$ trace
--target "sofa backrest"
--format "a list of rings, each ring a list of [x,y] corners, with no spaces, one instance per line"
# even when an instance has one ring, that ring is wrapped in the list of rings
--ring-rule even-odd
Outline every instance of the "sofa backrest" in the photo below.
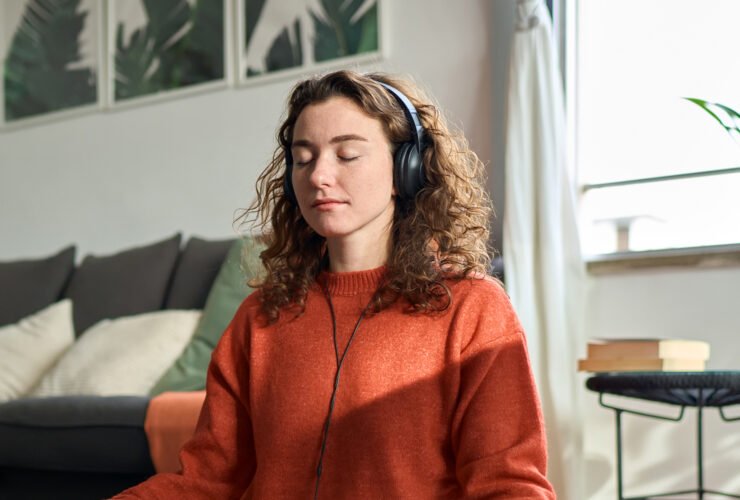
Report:
[[[164,305],[165,309],[203,309],[205,305],[208,294],[229,250],[234,243],[235,239],[209,240],[191,237],[180,254],[173,274]]]
[[[59,299],[74,269],[75,247],[70,246],[49,257],[37,259],[29,259],[0,262],[0,326],[12,324],[50,305]]]
[[[203,309],[209,292],[234,239],[207,240],[192,236],[181,250],[182,236],[178,233],[161,241],[120,251],[114,254],[101,256],[87,255],[78,266],[74,265],[75,247],[71,246],[50,257],[9,262],[0,262],[0,291],[4,297],[0,304],[0,326],[15,323],[63,298],[72,298],[75,329],[77,336],[101,319],[110,319],[164,309]]]
[[[73,313],[75,329],[77,336],[102,319],[110,319],[159,310],[163,307],[171,278],[180,250],[181,237],[179,233],[167,239],[151,244],[121,251],[111,255],[101,256],[87,255],[75,270],[63,295],[73,301]]]

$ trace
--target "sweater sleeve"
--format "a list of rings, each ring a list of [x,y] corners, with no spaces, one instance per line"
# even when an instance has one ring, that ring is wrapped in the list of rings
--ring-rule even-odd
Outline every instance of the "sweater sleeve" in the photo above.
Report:
[[[512,311],[504,329],[499,322],[481,316],[473,328],[472,342],[462,351],[460,373],[460,391],[453,424],[453,447],[456,458],[456,472],[467,498],[506,499],[555,499],[555,494],[546,476],[546,443],[544,422],[529,360],[524,336]]]
[[[244,303],[228,327],[214,350],[208,370],[206,386],[206,396],[193,437],[183,447],[180,453],[181,473],[160,473],[114,497],[121,500],[138,499],[225,499],[240,498],[251,482],[256,466],[251,421],[248,403],[248,383],[247,348],[245,341],[248,333]]]

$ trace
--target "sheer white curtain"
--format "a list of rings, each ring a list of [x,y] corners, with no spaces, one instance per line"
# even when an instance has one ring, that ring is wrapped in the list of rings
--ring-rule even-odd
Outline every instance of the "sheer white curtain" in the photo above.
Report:
[[[574,203],[574,187],[569,177],[566,155],[566,125],[563,90],[552,32],[552,20],[543,0],[518,0],[517,5],[517,23],[510,60],[506,139],[506,204],[504,214],[503,254],[507,290],[526,330],[532,361],[542,400],[548,434],[549,476],[560,498],[572,500],[584,499],[584,481],[582,421],[579,399],[581,381],[576,374],[576,360],[585,338],[581,327],[584,310],[584,273],[580,254]]]

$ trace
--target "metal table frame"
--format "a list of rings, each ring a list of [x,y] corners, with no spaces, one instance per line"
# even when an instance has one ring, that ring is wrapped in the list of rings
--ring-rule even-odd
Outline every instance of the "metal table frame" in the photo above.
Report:
[[[720,388],[713,388],[697,387],[692,389],[697,391],[695,403],[680,404],[675,402],[661,401],[647,396],[641,399],[639,391],[632,390],[629,394],[621,394],[617,391],[600,390],[589,387],[589,389],[599,392],[599,406],[615,411],[616,421],[617,500],[647,500],[678,495],[696,494],[699,500],[704,500],[706,494],[717,495],[732,498],[740,499],[740,494],[736,494],[709,489],[705,487],[704,478],[703,450],[704,446],[703,411],[706,406],[705,401],[711,401],[713,397]],[[697,480],[695,489],[684,490],[629,497],[624,494],[622,443],[622,414],[626,413],[660,420],[677,422],[683,419],[687,406],[695,407],[697,412],[696,435],[696,460]],[[679,413],[675,416],[668,416],[634,410],[607,403],[604,399],[605,394],[610,394],[676,405],[680,407]],[[726,405],[718,404],[712,404],[711,406],[717,407],[720,416],[724,422],[734,422],[740,420],[740,416],[734,417],[728,417],[723,408],[739,403],[732,402]],[[610,376],[601,373],[592,378]]]

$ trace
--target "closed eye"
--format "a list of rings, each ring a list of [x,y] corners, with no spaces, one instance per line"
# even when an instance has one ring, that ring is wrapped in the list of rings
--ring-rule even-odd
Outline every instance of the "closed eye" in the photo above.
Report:
[[[349,157],[340,156],[339,159],[344,162],[350,162],[355,160],[359,158],[359,156]]]
[[[305,154],[301,155],[297,156],[299,157],[295,157],[293,162],[295,166],[297,166],[301,167],[306,166],[313,162],[313,157]]]

